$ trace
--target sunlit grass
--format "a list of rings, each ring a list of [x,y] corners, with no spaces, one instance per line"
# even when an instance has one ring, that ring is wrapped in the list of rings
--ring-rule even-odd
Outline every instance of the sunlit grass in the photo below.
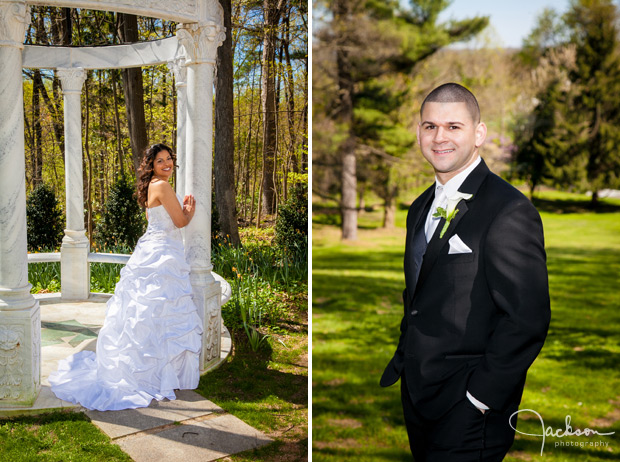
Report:
[[[373,212],[375,217],[360,231],[358,243],[341,243],[339,230],[320,217],[313,232],[313,461],[379,460],[411,460],[403,419],[398,385],[383,390],[378,384],[380,376],[396,347],[402,310],[401,293],[404,286],[403,261],[405,230],[399,227],[391,231],[380,230],[381,214]],[[538,194],[545,230],[552,305],[552,323],[545,347],[529,372],[521,407],[534,409],[542,415],[546,426],[563,429],[566,415],[571,415],[573,429],[589,427],[604,432],[617,432],[614,436],[547,438],[543,460],[556,461],[602,461],[618,458],[620,426],[620,257],[620,201],[603,200],[600,213],[588,211],[589,197],[547,192]],[[519,434],[507,461],[540,460],[541,438]],[[540,421],[520,419],[519,431],[540,434]],[[603,441],[608,447],[554,446],[562,442]],[[403,224],[407,212],[404,207],[398,211],[397,224]]]

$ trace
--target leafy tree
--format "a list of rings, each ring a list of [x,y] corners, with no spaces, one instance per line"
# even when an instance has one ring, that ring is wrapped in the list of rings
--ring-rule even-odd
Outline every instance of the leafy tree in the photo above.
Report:
[[[592,206],[596,206],[599,190],[605,187],[619,187],[620,153],[617,148],[620,138],[620,63],[618,35],[618,14],[616,6],[609,0],[580,0],[574,2],[566,15],[560,19],[553,12],[544,11],[537,26],[525,42],[525,47],[521,54],[525,63],[533,63],[537,68],[534,74],[534,83],[540,86],[537,102],[531,113],[529,127],[518,129],[516,133],[518,147],[515,159],[515,170],[530,181],[531,192],[540,181],[564,188],[592,191]]]
[[[488,18],[482,17],[439,24],[437,20],[440,12],[448,6],[449,1],[411,0],[408,7],[397,1],[353,0],[318,1],[318,6],[331,14],[331,20],[316,34],[322,46],[333,50],[333,58],[326,62],[326,71],[332,74],[332,106],[325,109],[335,123],[333,150],[340,160],[341,176],[341,193],[342,239],[356,239],[357,217],[357,157],[361,148],[380,154],[375,159],[381,161],[389,151],[402,155],[412,143],[412,138],[401,137],[405,124],[393,116],[402,108],[401,88],[393,87],[393,80],[410,74],[416,66],[445,46],[472,37],[487,25]],[[387,205],[396,190],[389,182],[383,190]],[[385,181],[391,181],[392,175],[383,175]],[[377,170],[389,171],[389,167],[383,166]],[[399,133],[396,139],[389,135]]]
[[[133,185],[124,177],[119,177],[111,188],[101,219],[97,225],[95,233],[96,240],[101,247],[112,248],[119,246],[133,248],[136,244],[140,236],[144,233],[146,222],[144,215],[135,198]]]
[[[620,141],[620,70],[618,14],[616,5],[610,0],[580,0],[574,2],[565,19],[566,23],[570,30],[570,42],[576,46],[576,67],[569,75],[572,82],[578,89],[573,100],[575,110],[572,114],[578,114],[587,126],[587,137],[581,142],[573,144],[573,149],[569,149],[566,164],[572,164],[572,171],[580,176],[563,180],[573,180],[581,187],[579,180],[583,181],[592,192],[592,206],[596,205],[600,188],[620,186],[620,152],[617,147]]]
[[[529,183],[530,191],[530,196],[532,199],[537,186],[552,178],[550,160],[558,157],[561,153],[557,153],[553,151],[558,146],[557,131],[559,124],[558,117],[561,110],[559,83],[554,80],[545,90],[538,95],[538,102],[531,114],[524,116],[515,124],[514,141],[517,147],[514,155],[511,176],[523,179]]]
[[[48,250],[57,249],[60,245],[62,239],[64,226],[63,227],[64,219],[53,189],[45,183],[41,183],[28,195],[26,208],[27,218],[27,230],[28,250],[32,251],[45,249]]]

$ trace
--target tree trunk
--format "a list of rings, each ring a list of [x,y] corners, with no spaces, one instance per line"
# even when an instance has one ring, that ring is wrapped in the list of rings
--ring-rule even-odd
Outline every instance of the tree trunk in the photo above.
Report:
[[[140,164],[143,150],[147,147],[148,143],[145,118],[143,80],[141,68],[129,68],[122,70],[122,75],[123,87],[132,154],[133,163],[136,175]],[[137,17],[134,15],[118,13],[120,17],[119,32],[122,42],[127,43],[137,42],[139,38],[138,34]]]
[[[122,178],[125,176],[124,167],[124,153],[122,143],[122,136],[120,124],[120,118],[118,106],[118,98],[116,80],[116,70],[112,69],[110,72],[110,76],[112,81],[113,92],[114,110],[115,119],[116,135],[117,144],[118,162],[119,172]]]
[[[531,181],[530,186],[530,192],[529,190],[530,197],[530,201],[532,201],[534,200],[534,196],[536,185],[537,187],[537,183],[533,181]]]
[[[63,8],[62,11],[62,29],[61,27],[62,32],[61,43],[64,45],[71,45],[72,41],[72,31],[71,8]]]
[[[90,111],[88,110],[90,101],[89,86],[89,76],[87,70],[87,78],[84,87],[85,106],[87,109],[85,112],[84,147],[84,153],[88,162],[88,171],[85,195],[87,208],[86,227],[91,247],[94,243],[93,238],[92,187],[93,181],[93,165],[92,156],[90,150]]]
[[[44,88],[41,72],[39,69],[34,69],[33,74],[32,102],[33,108],[33,123],[32,128],[33,132],[32,145],[33,154],[32,159],[32,186],[35,187],[42,183],[42,165],[43,161],[42,148],[42,138],[41,109],[40,98],[43,94]],[[36,44],[48,44],[48,40],[45,27],[44,18],[44,8],[41,7],[35,23]]]
[[[263,0],[264,25],[263,40],[261,95],[263,118],[263,163],[262,192],[263,202],[262,209],[265,214],[272,214],[276,212],[275,167],[275,158],[277,146],[276,90],[275,85],[276,70],[275,65],[275,53],[277,37],[277,30],[284,0]]]
[[[395,229],[396,207],[396,200],[397,192],[395,188],[390,190],[384,199],[384,209],[383,228],[388,229]]]
[[[596,190],[592,192],[592,196],[590,204],[590,208],[592,209],[596,209],[598,207],[599,201],[599,192],[600,191]]]
[[[341,181],[341,215],[342,221],[341,236],[342,240],[357,240],[357,209],[356,204],[357,188],[355,142],[353,131],[353,84],[348,53],[344,48],[340,47],[336,51],[339,94],[339,101],[337,118],[342,125],[348,128],[348,135],[339,148],[342,166]],[[337,3],[335,11],[339,21],[346,21],[348,14],[347,7],[342,0]]]
[[[236,209],[236,201],[234,177],[234,129],[233,66],[231,8],[231,0],[220,0],[224,13],[224,27],[226,27],[226,38],[223,44],[218,48],[216,69],[215,134],[214,165],[215,189],[215,195],[221,232],[229,238],[231,243],[235,246],[241,245],[238,229]]]
[[[356,195],[357,184],[356,171],[356,158],[354,152],[355,141],[350,135],[345,142],[340,146],[342,163],[341,190],[342,199],[341,204],[341,213],[342,221],[341,238],[344,240],[357,240],[357,218]]]
[[[297,146],[298,133],[295,126],[295,110],[294,87],[294,79],[293,68],[291,63],[290,48],[291,43],[290,34],[290,8],[289,10],[289,14],[286,15],[285,28],[285,39],[283,45],[286,63],[286,97],[288,113],[288,117],[287,117],[291,151],[289,154],[291,159],[291,168],[293,172],[298,173],[299,171],[299,164],[295,150]]]

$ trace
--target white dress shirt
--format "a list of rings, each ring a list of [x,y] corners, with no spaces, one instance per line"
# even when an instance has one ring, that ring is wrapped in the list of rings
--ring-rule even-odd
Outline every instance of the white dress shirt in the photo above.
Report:
[[[425,222],[425,233],[427,238],[427,242],[429,242],[435,231],[440,220],[440,217],[433,217],[433,215],[439,206],[445,208],[447,204],[447,199],[455,194],[461,186],[467,177],[478,165],[481,161],[480,156],[477,156],[473,163],[464,170],[453,177],[443,185],[436,176],[435,191],[435,198]]]

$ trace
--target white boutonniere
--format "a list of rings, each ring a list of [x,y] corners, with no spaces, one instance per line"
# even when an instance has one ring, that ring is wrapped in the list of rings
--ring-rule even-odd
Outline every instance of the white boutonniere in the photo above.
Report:
[[[439,239],[443,238],[444,235],[449,226],[450,223],[459,211],[456,207],[461,200],[469,200],[474,196],[471,194],[459,192],[457,191],[454,195],[448,198],[446,209],[438,206],[437,210],[433,215],[433,217],[445,218],[445,223],[440,233]]]

